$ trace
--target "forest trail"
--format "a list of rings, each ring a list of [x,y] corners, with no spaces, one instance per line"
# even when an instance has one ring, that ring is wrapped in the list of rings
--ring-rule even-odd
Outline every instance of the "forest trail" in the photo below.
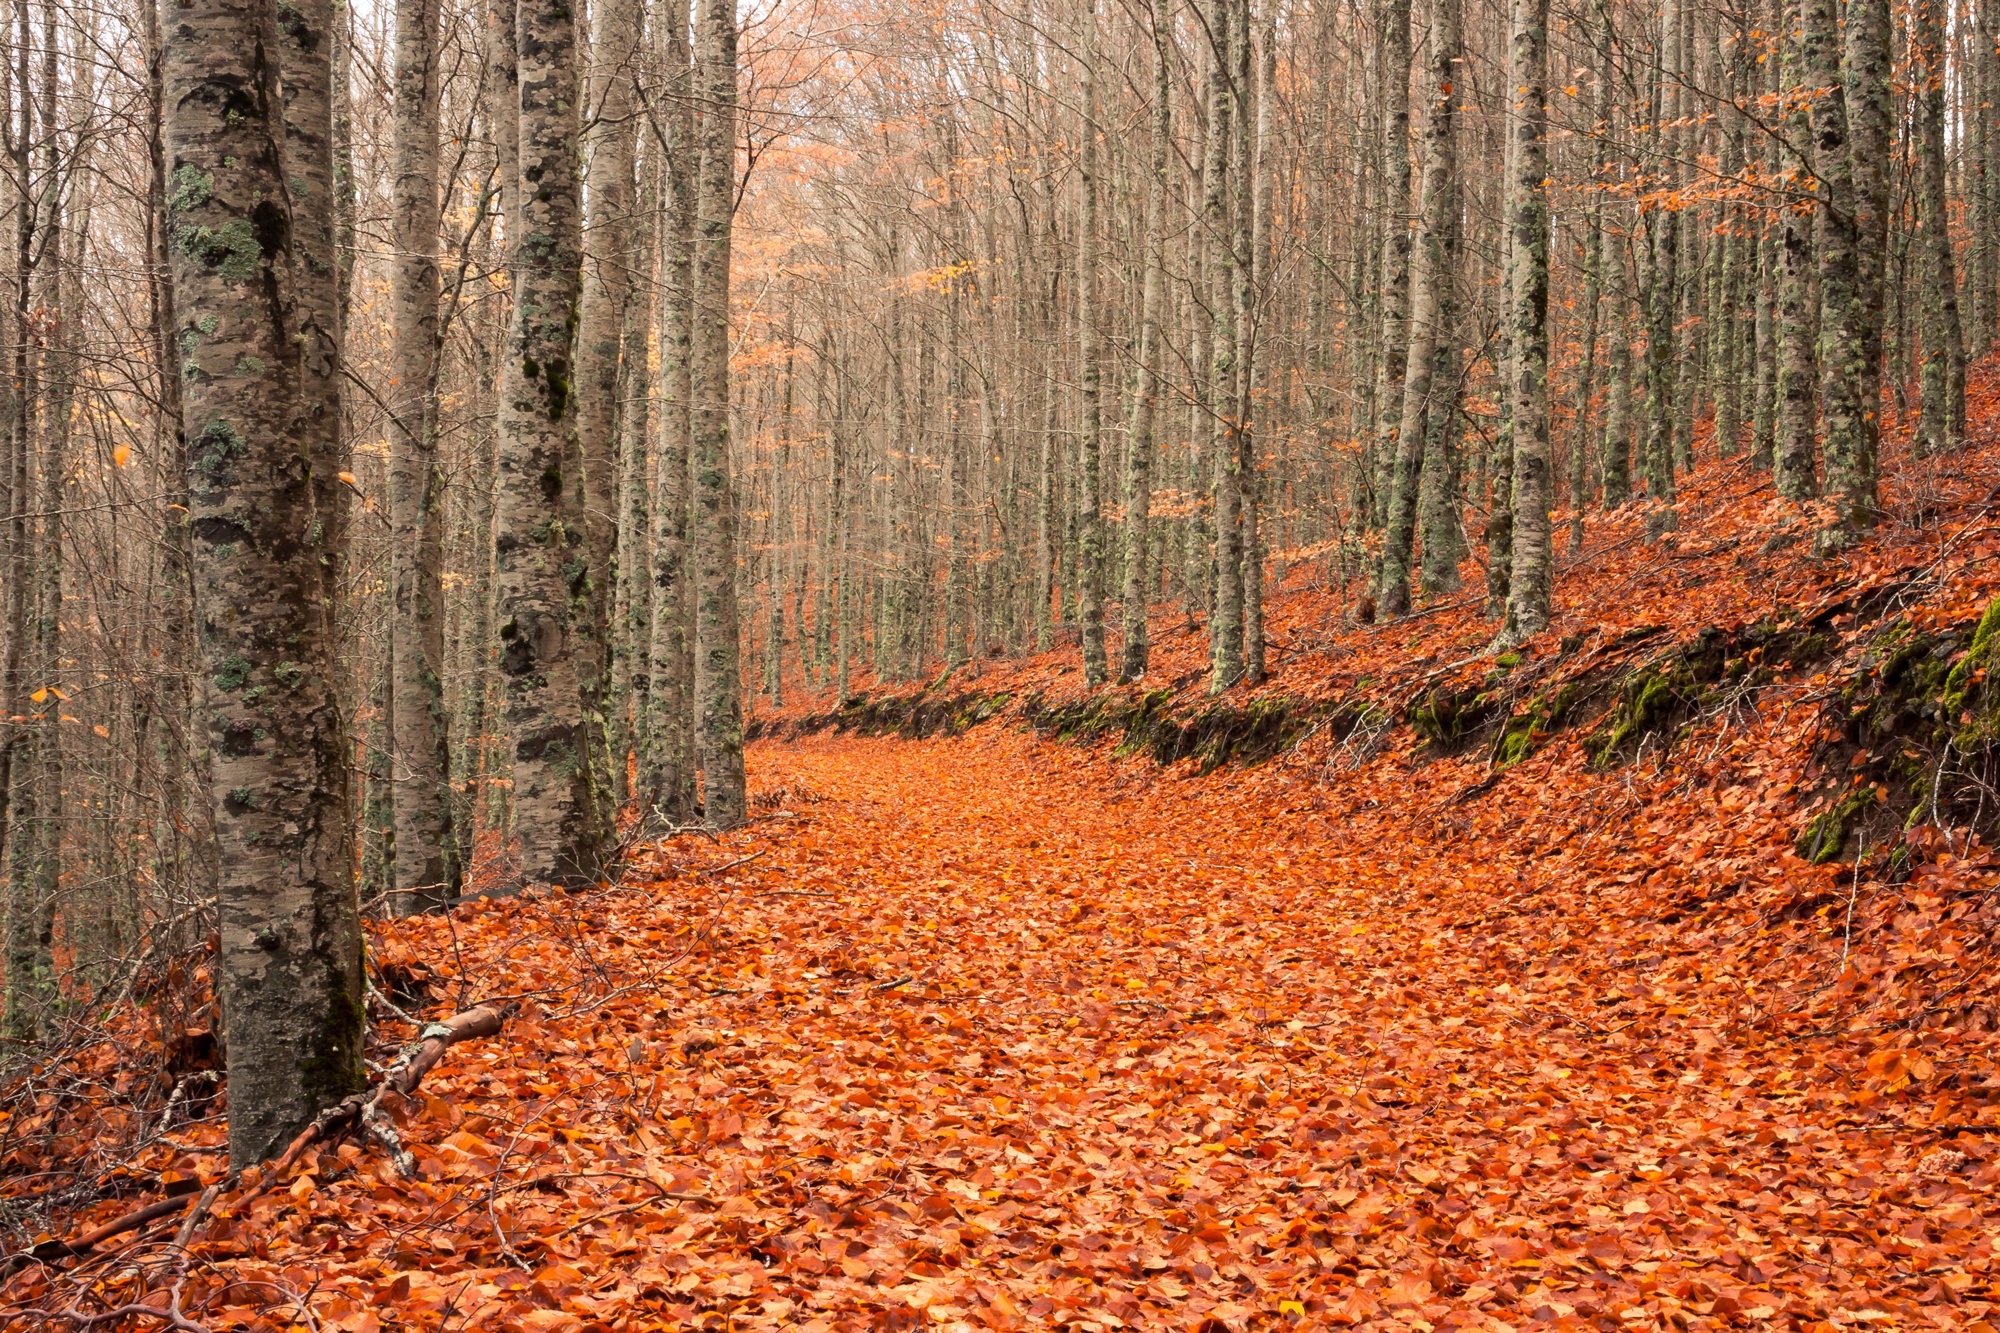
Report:
[[[516,1328],[1255,1327],[1723,1326],[1783,1319],[1975,1327],[1989,1305],[1996,1168],[1986,1139],[1924,1124],[1974,1120],[1988,1091],[1911,1053],[1870,1060],[1866,1042],[1807,1041],[1748,1022],[1768,1006],[1756,983],[1689,984],[1738,960],[1702,931],[1636,955],[1631,927],[1603,930],[1550,880],[1561,922],[1494,912],[1491,876],[1529,868],[1478,864],[1492,844],[1443,845],[1360,789],[1333,801],[1312,770],[1284,762],[1202,778],[989,726],[952,741],[820,740],[752,748],[753,827],[711,842],[685,835],[639,857],[623,890],[477,906],[381,930],[375,954],[391,981],[472,977],[466,999],[531,993],[503,1038],[453,1050],[405,1131],[422,1164],[418,1184],[350,1145],[216,1234],[220,1252],[309,1284],[322,1327]]]
[[[2000,859],[1985,843],[2000,689],[1984,682],[2000,650],[2000,454],[1990,448],[1909,480],[1909,515],[1838,560],[1814,559],[1760,481],[1727,464],[1687,480],[1678,543],[1646,544],[1640,510],[1605,517],[1564,573],[1565,617],[1543,643],[1497,658],[1473,596],[1385,625],[1356,625],[1329,591],[1300,586],[1272,604],[1285,664],[1265,687],[1206,695],[1199,634],[1162,620],[1146,684],[1090,691],[1065,650],[834,701],[797,692],[748,751],[750,824],[635,843],[612,882],[459,903],[446,913],[369,923],[371,1062],[380,1071],[438,1020],[482,1005],[507,1010],[504,1029],[449,1047],[415,1097],[383,1101],[413,1175],[370,1140],[335,1136],[278,1171],[230,1181],[203,954],[142,987],[98,1038],[41,1067],[0,1114],[0,1157],[20,1180],[60,1184],[8,1204],[7,1222],[32,1244],[139,1219],[89,1252],[12,1272],[0,1329],[40,1330],[76,1300],[98,1309],[184,1293],[190,1324],[208,1331],[647,1333],[654,1329],[1102,1329],[1633,1330],[1993,1328],[2000,1144],[1993,974]],[[212,1208],[182,1248],[177,1203]],[[477,885],[510,873],[490,848]]]

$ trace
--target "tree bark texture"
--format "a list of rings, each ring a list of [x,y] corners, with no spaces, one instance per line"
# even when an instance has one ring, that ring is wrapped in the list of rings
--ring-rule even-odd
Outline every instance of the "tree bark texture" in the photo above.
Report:
[[[299,203],[288,172],[276,12],[266,0],[192,0],[172,10],[165,37],[164,77],[170,226],[191,479],[190,501],[220,863],[220,932],[216,969],[226,1029],[232,1166],[248,1166],[277,1152],[320,1111],[362,1086],[363,946],[345,822],[348,756],[331,682],[313,454],[322,401],[305,362],[318,353],[296,290],[293,210]]]
[[[650,686],[639,782],[642,801],[670,824],[684,824],[695,817],[695,770],[691,706],[693,683],[693,604],[687,572],[692,417],[690,412],[694,203],[697,182],[693,76],[686,0],[674,0],[657,11],[665,29],[662,60],[664,76],[659,118],[665,138],[659,147],[665,159],[658,254],[659,431],[655,462]]]
[[[1923,261],[1921,272],[1921,317],[1920,414],[1914,448],[1919,456],[1954,449],[1963,439],[1965,420],[1965,347],[1947,202],[1947,143],[1945,27],[1941,0],[1914,0],[1912,15],[1912,76],[1916,83],[1914,142]]]
[[[730,309],[731,233],[735,191],[737,36],[734,0],[700,0],[699,88],[701,111],[692,356],[693,513],[696,614],[695,699],[705,821],[715,829],[741,825],[746,815],[736,567],[736,515],[730,444]]]
[[[576,409],[571,353],[581,268],[581,225],[578,172],[578,88],[574,10],[561,0],[525,0],[517,8],[516,48],[519,107],[517,214],[509,220],[514,305],[501,377],[499,474],[496,480],[495,582],[506,717],[513,741],[513,798],[523,882],[589,884],[600,872],[609,827],[584,711],[579,663],[588,631],[573,605],[585,573],[581,540],[565,495]]]
[[[584,91],[591,124],[586,186],[588,214],[575,350],[577,455],[571,502],[583,521],[587,583],[576,660],[592,751],[600,768],[594,780],[608,792],[618,785],[613,771],[625,765],[623,742],[629,729],[612,724],[610,678],[614,633],[611,617],[618,524],[622,362],[626,308],[632,292],[629,250],[636,136],[633,95],[642,11],[638,0],[604,0],[592,5],[591,76]]]
[[[1213,47],[1208,92],[1209,120],[1205,145],[1203,224],[1206,234],[1211,321],[1208,385],[1211,412],[1220,420],[1221,438],[1213,459],[1214,561],[1214,595],[1209,628],[1211,674],[1209,692],[1218,693],[1235,683],[1243,671],[1241,507],[1241,480],[1236,409],[1237,348],[1234,279],[1236,264],[1230,183],[1230,127],[1233,116],[1233,65],[1234,7],[1248,0],[1212,0],[1208,38]]]
[[[1082,196],[1078,238],[1080,450],[1078,599],[1085,681],[1091,687],[1103,684],[1108,676],[1103,608],[1105,541],[1099,503],[1102,489],[1102,356],[1099,303],[1100,162],[1096,52],[1098,22],[1094,0],[1085,0],[1084,94],[1079,161],[1079,184]],[[955,539],[950,547],[956,556],[961,546]],[[962,510],[954,496],[953,512]]]
[[[1511,232],[1508,320],[1512,347],[1508,388],[1511,397],[1514,448],[1512,562],[1503,639],[1516,644],[1540,632],[1549,622],[1553,556],[1550,520],[1549,336],[1548,327],[1550,223],[1546,186],[1547,166],[1545,88],[1548,0],[1512,0],[1509,82],[1515,108],[1509,123],[1515,142],[1512,173],[1507,181],[1507,224]]]
[[[1836,0],[1805,0],[1804,61],[1819,92],[1811,111],[1817,184],[1814,247],[1819,277],[1820,317],[1818,323],[1819,407],[1823,425],[1827,491],[1839,506],[1841,526],[1854,530],[1872,524],[1876,506],[1876,465],[1861,396],[1865,350],[1858,264],[1854,177],[1842,72],[1842,48]]]
[[[1164,0],[1154,0],[1150,15],[1153,44],[1153,120],[1146,177],[1139,357],[1126,475],[1125,560],[1121,681],[1137,681],[1146,674],[1149,654],[1147,619],[1151,544],[1148,531],[1160,375],[1161,345],[1161,307],[1164,300],[1164,239],[1172,118],[1169,13]]]
[[[1811,133],[1810,73],[1805,59],[1801,0],[1784,0],[1781,63],[1781,105],[1784,140],[1779,207],[1781,211],[1777,305],[1778,342],[1774,485],[1781,496],[1798,502],[1819,495],[1815,448],[1814,353],[1810,324],[1811,277],[1816,187],[1806,155]]]
[[[442,574],[444,563],[444,483],[437,456],[440,281],[438,254],[439,211],[438,0],[398,0],[394,112],[395,168],[393,202],[396,249],[391,297],[390,487],[392,636],[391,716],[394,846],[391,911],[408,915],[458,895],[461,873],[450,795],[450,724],[445,714]]]
[[[1412,259],[1409,342],[1401,387],[1400,420],[1393,437],[1395,453],[1377,599],[1380,615],[1404,615],[1410,606],[1410,576],[1423,468],[1429,464],[1430,419],[1440,360],[1448,373],[1454,359],[1438,355],[1452,343],[1448,324],[1456,242],[1455,122],[1453,107],[1459,44],[1458,0],[1434,0],[1424,88],[1427,113],[1421,145],[1418,227]]]

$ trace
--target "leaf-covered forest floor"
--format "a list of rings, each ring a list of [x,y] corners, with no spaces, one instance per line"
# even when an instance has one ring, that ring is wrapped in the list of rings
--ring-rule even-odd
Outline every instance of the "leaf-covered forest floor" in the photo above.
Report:
[[[381,1063],[424,1021],[488,1001],[516,1007],[501,1036],[455,1046],[394,1120],[419,1169],[406,1180],[372,1142],[312,1150],[267,1193],[223,1192],[183,1253],[171,1217],[79,1259],[14,1269],[0,1321],[51,1328],[50,1311],[169,1301],[205,1329],[1085,1328],[1678,1329],[1876,1325],[1992,1330],[2000,1221],[2000,1074],[1995,1073],[1993,760],[2000,687],[1986,685],[2000,586],[2000,444],[1989,437],[1947,461],[1897,470],[1882,531],[1831,560],[1746,466],[1710,463],[1690,480],[1672,540],[1646,542],[1642,513],[1592,519],[1585,551],[1564,561],[1555,631],[1511,663],[1482,653],[1492,628],[1467,601],[1395,625],[1353,625],[1338,594],[1299,585],[1273,600],[1275,679],[1218,718],[1198,684],[1200,637],[1163,620],[1156,682],[1086,697],[1072,649],[915,689],[864,691],[875,711],[800,699],[751,747],[752,826],[641,847],[618,882],[584,894],[537,892],[371,929]],[[105,1042],[42,1066],[1,1123],[11,1219],[71,1236],[159,1194],[223,1176],[221,1105],[193,1096],[162,1126],[171,1031],[157,1004],[125,1015]],[[54,1180],[93,1191],[59,1223],[34,1210]]]

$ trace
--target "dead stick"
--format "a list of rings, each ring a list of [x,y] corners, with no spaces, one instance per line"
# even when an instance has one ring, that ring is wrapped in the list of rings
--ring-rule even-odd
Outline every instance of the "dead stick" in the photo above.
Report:
[[[500,1009],[479,1006],[423,1028],[419,1045],[370,1092],[355,1094],[323,1112],[291,1142],[279,1158],[261,1168],[259,1182],[247,1195],[231,1204],[235,1213],[267,1191],[299,1158],[310,1145],[364,1120],[390,1087],[405,1097],[412,1094],[450,1046],[462,1040],[498,1034],[506,1017]],[[46,1262],[83,1255],[96,1244],[180,1211],[197,1197],[192,1191],[149,1204],[73,1239],[45,1241],[17,1257]],[[210,1205],[218,1188],[213,1186],[200,1196]]]
[[[72,1240],[53,1240],[40,1243],[27,1253],[27,1257],[45,1262],[81,1255],[98,1243],[175,1213],[186,1207],[197,1196],[191,1192],[157,1201],[111,1221]]]

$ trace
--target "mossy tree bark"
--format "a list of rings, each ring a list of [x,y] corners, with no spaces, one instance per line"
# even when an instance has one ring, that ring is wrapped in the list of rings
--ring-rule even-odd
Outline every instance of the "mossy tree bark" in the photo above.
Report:
[[[629,797],[626,755],[636,760],[644,748],[649,706],[653,571],[651,534],[654,503],[651,441],[656,387],[651,362],[651,335],[656,323],[654,274],[659,194],[663,183],[661,156],[642,138],[644,152],[635,171],[638,191],[624,259],[633,289],[624,313],[619,383],[620,417],[616,632],[611,711],[614,793],[621,808]]]
[[[1448,378],[1452,365],[1448,319],[1456,242],[1455,119],[1455,64],[1459,57],[1458,0],[1434,0],[1423,90],[1427,109],[1421,148],[1419,219],[1412,263],[1410,337],[1401,390],[1400,421],[1393,438],[1395,454],[1378,592],[1378,611],[1385,616],[1405,615],[1410,606],[1410,573],[1423,468],[1430,464],[1431,414],[1440,410],[1433,402],[1441,366]]]
[[[658,272],[659,432],[655,459],[649,712],[639,764],[641,800],[670,824],[683,824],[695,818],[694,762],[692,749],[693,605],[687,567],[691,451],[690,362],[692,327],[694,199],[697,178],[693,81],[687,0],[671,0],[656,11],[661,34],[663,89],[658,115],[664,170],[659,216]]]
[[[334,617],[348,544],[350,493],[340,475],[347,463],[341,404],[342,331],[351,263],[351,172],[341,169],[336,141],[346,109],[336,104],[336,87],[344,88],[344,70],[335,60],[344,50],[344,8],[334,0],[287,0],[277,6],[283,96],[285,101],[287,187],[293,194],[294,234],[291,245],[295,302],[301,346],[302,431],[313,472],[324,615]]]
[[[1964,437],[1966,356],[1947,198],[1946,36],[1941,0],[1915,0],[1912,12],[1912,67],[1916,87],[1914,127],[1915,187],[1922,225],[1920,417],[1913,447],[1920,456],[1955,448]]]
[[[1392,504],[1399,429],[1403,418],[1405,373],[1409,353],[1412,245],[1409,84],[1412,52],[1410,0],[1387,0],[1382,8],[1379,86],[1380,105],[1375,110],[1379,126],[1381,283],[1379,293],[1379,342],[1372,396],[1375,419],[1371,424],[1370,461],[1373,526],[1386,526]]]
[[[1270,147],[1275,78],[1274,12],[1270,0],[1265,0],[1257,17],[1257,34],[1252,34],[1253,0],[1241,0],[1237,10],[1238,33],[1236,37],[1238,105],[1235,247],[1241,257],[1236,284],[1239,377],[1237,417],[1239,450],[1244,682],[1259,685],[1266,677],[1267,649],[1264,620],[1264,541],[1261,530],[1261,471],[1257,460],[1259,435],[1271,428],[1272,416],[1259,371],[1258,342],[1266,309],[1272,265],[1269,251],[1271,206]]]
[[[1678,365],[1676,354],[1676,318],[1680,302],[1680,213],[1664,198],[1679,185],[1680,175],[1677,124],[1682,113],[1685,0],[1668,0],[1661,12],[1655,93],[1659,106],[1652,137],[1657,145],[1648,187],[1663,196],[1641,215],[1649,233],[1649,281],[1642,284],[1646,306],[1646,413],[1640,463],[1650,498],[1657,507],[1648,524],[1655,533],[1673,527],[1676,480],[1673,451]]]
[[[1856,298],[1859,310],[1861,357],[1858,391],[1865,432],[1864,447],[1879,464],[1882,359],[1888,261],[1889,171],[1896,116],[1890,46],[1890,0],[1847,0],[1843,30],[1842,74],[1851,148],[1856,269]]]
[[[1512,394],[1507,391],[1512,361],[1512,331],[1507,320],[1511,299],[1513,229],[1503,224],[1498,238],[1499,334],[1494,354],[1499,413],[1496,428],[1486,450],[1485,615],[1499,616],[1505,613],[1512,567],[1513,516],[1512,497],[1513,446],[1512,439]],[[1513,180],[1513,157],[1518,145],[1517,135],[1502,132],[1503,182]]]
[[[406,916],[458,895],[461,875],[450,794],[451,732],[444,701],[444,610],[441,581],[444,561],[444,482],[437,456],[440,279],[438,257],[439,211],[438,0],[397,0],[393,205],[396,248],[391,297],[390,489],[392,630],[391,714],[394,845],[391,911]]]
[[[1084,0],[1084,91],[1078,180],[1082,195],[1077,254],[1080,413],[1078,509],[1078,601],[1085,683],[1093,687],[1104,683],[1108,676],[1103,609],[1104,534],[1100,510],[1102,483],[1102,356],[1099,303],[1100,159],[1098,113],[1097,18],[1095,0]],[[949,549],[957,556],[960,544],[955,537]],[[957,496],[952,497],[955,514],[962,507]]]
[[[576,597],[586,576],[581,539],[565,496],[575,414],[571,351],[580,282],[581,228],[578,171],[578,81],[574,9],[562,0],[525,0],[517,8],[516,41],[519,123],[516,216],[509,219],[513,307],[502,379],[495,523],[495,582],[506,715],[513,742],[513,800],[523,882],[587,884],[601,871],[609,824],[580,691],[579,659],[588,628],[577,623]]]
[[[1717,296],[1707,332],[1714,401],[1713,435],[1719,458],[1732,458],[1739,449],[1742,424],[1742,372],[1743,322],[1741,315],[1746,228],[1742,209],[1727,200],[1718,204],[1718,236],[1712,241],[1718,252]],[[1719,165],[1724,174],[1741,174],[1745,159],[1745,119],[1741,105],[1748,62],[1749,32],[1742,12],[1725,17],[1721,36],[1722,96],[1719,112],[1721,135]]]
[[[1803,31],[1804,63],[1819,92],[1811,111],[1816,175],[1814,249],[1818,267],[1820,310],[1818,323],[1819,405],[1823,426],[1827,492],[1836,500],[1841,527],[1855,530],[1872,524],[1876,508],[1876,462],[1861,398],[1864,359],[1863,312],[1859,289],[1854,177],[1842,67],[1843,55],[1836,0],[1805,0]]]
[[[269,0],[193,0],[171,11],[164,44],[168,200],[190,465],[193,550],[208,699],[220,868],[220,932],[216,971],[227,1030],[231,1164],[245,1167],[278,1152],[317,1112],[362,1086],[362,937],[346,833],[347,753],[331,681],[311,442],[318,423],[304,363],[314,353],[295,282],[294,208],[303,206],[289,176],[276,13]]]
[[[617,772],[624,768],[631,729],[612,718],[611,665],[616,648],[611,617],[619,513],[622,353],[631,286],[629,246],[637,123],[633,95],[642,12],[638,0],[605,0],[592,6],[591,76],[585,89],[590,130],[586,191],[588,214],[575,350],[577,469],[571,481],[573,508],[582,515],[588,584],[576,656],[586,718],[599,768],[596,781],[608,791],[618,788]]]
[[[1507,180],[1507,225],[1510,230],[1509,328],[1512,353],[1507,390],[1511,398],[1514,451],[1512,503],[1513,535],[1506,619],[1501,638],[1518,644],[1546,627],[1550,617],[1552,566],[1550,438],[1548,392],[1550,342],[1548,328],[1550,225],[1546,185],[1547,167],[1545,88],[1548,0],[1512,0],[1508,85],[1515,104],[1509,127],[1515,141],[1511,173]]]
[[[705,821],[714,828],[737,827],[746,817],[736,564],[736,514],[730,443],[729,287],[736,174],[737,29],[734,0],[700,0],[698,82],[701,110],[692,355],[693,515],[696,612],[695,699]]]
[[[1816,184],[1806,154],[1810,143],[1812,99],[1802,33],[1801,0],[1783,0],[1780,106],[1783,150],[1779,205],[1781,211],[1777,305],[1777,399],[1774,447],[1774,484],[1780,496],[1798,502],[1819,495],[1816,465],[1814,367],[1810,308]]]
[[[1208,394],[1210,409],[1221,420],[1222,432],[1214,457],[1214,597],[1209,627],[1210,693],[1218,693],[1237,681],[1243,671],[1242,564],[1240,519],[1241,481],[1236,404],[1237,348],[1234,282],[1236,262],[1229,175],[1233,90],[1234,6],[1248,0],[1213,0],[1208,28],[1211,53],[1201,222],[1206,233],[1210,308]]]
[[[1158,366],[1163,357],[1161,308],[1164,300],[1164,231],[1172,128],[1170,19],[1164,0],[1154,0],[1150,12],[1153,47],[1153,121],[1144,191],[1143,279],[1137,376],[1126,473],[1125,562],[1121,680],[1129,683],[1145,676],[1149,654],[1147,622],[1151,544],[1148,531],[1156,421],[1162,375]]]

